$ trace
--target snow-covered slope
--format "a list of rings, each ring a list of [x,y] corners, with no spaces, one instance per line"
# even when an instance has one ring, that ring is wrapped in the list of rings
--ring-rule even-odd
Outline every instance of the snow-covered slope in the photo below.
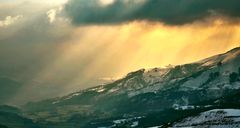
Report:
[[[193,117],[189,117],[184,119],[180,122],[173,125],[173,127],[179,127],[186,128],[184,127],[199,128],[236,128],[240,127],[240,109],[215,109],[213,110],[207,111],[202,113],[198,115]]]

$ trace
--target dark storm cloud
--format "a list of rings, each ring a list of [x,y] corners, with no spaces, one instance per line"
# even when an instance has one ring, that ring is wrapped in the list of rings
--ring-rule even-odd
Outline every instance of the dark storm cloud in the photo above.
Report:
[[[46,84],[48,81],[42,85],[32,79],[40,72],[59,55],[58,50],[58,45],[67,40],[68,40],[72,29],[64,18],[61,14],[56,14],[54,22],[50,23],[48,15],[48,10],[58,10],[58,7],[47,6],[44,4],[36,4],[31,2],[17,3],[2,4],[0,0],[0,61],[1,59],[0,68],[0,104],[6,103],[10,103],[15,105],[24,103],[31,100],[37,100],[51,97],[56,96],[63,92],[63,87],[58,86],[57,88],[51,89],[48,85],[55,85],[55,83]],[[22,17],[14,19],[14,17],[18,17],[18,16]],[[1,26],[1,22],[3,23]],[[2,22],[6,22],[5,24]]]
[[[82,25],[87,24],[116,24],[121,23],[138,20],[160,21],[168,24],[175,25],[179,25],[189,23],[200,20],[213,14],[218,14],[225,15],[231,17],[240,17],[240,0],[141,0],[146,2],[143,3],[139,2],[140,0],[115,0],[115,2],[109,5],[104,6],[100,4],[99,0],[70,0],[66,5],[65,9],[70,18],[72,19],[74,24]]]

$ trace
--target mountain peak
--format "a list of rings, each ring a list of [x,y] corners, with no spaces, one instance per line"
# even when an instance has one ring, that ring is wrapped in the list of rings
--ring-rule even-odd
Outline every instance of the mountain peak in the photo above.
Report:
[[[240,47],[235,47],[237,48],[234,48],[228,51],[227,53],[231,53],[235,52],[240,51]]]
[[[225,53],[220,54],[204,59],[197,62],[198,63],[202,64],[204,66],[213,66],[218,64],[219,63],[223,63],[221,64],[231,62],[234,60],[239,59],[240,55],[240,47],[237,47]]]

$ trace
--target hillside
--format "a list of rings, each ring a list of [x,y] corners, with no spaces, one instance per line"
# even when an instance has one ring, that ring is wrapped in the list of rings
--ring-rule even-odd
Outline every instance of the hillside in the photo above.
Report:
[[[201,112],[216,108],[229,108],[238,106],[240,103],[238,99],[232,106],[225,106],[232,100],[223,100],[227,97],[231,97],[233,95],[239,95],[240,85],[240,48],[236,48],[226,53],[221,54],[193,63],[183,65],[171,66],[164,68],[143,69],[130,73],[123,78],[109,84],[101,85],[67,95],[67,96],[50,99],[39,102],[32,102],[27,104],[22,107],[27,116],[42,125],[50,125],[54,126],[63,125],[67,127],[89,127],[112,126],[116,126],[120,125],[127,126],[142,126],[146,127],[164,125]]]

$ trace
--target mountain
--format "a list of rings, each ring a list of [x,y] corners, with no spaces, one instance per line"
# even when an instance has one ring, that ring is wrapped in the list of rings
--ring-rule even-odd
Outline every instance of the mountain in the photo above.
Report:
[[[183,65],[171,66],[164,68],[142,69],[128,74],[123,78],[109,84],[101,85],[64,96],[37,102],[31,102],[23,106],[22,109],[26,116],[38,123],[43,127],[57,127],[62,126],[71,128],[74,127],[85,127],[89,128],[93,127],[140,127],[163,126],[168,126],[172,125],[176,122],[190,116],[213,109],[220,108],[233,108],[240,109],[240,56],[240,48],[236,48],[226,53],[221,54],[193,63]]]
[[[39,128],[39,126],[32,121],[33,120],[26,118],[28,117],[24,117],[24,115],[21,111],[20,109],[10,106],[4,105],[2,106],[0,106],[0,128]]]
[[[22,85],[22,83],[16,80],[6,77],[0,76],[0,84],[1,88],[0,93],[0,104],[3,104],[7,102],[12,98],[13,98],[14,94],[16,94],[21,87]]]

